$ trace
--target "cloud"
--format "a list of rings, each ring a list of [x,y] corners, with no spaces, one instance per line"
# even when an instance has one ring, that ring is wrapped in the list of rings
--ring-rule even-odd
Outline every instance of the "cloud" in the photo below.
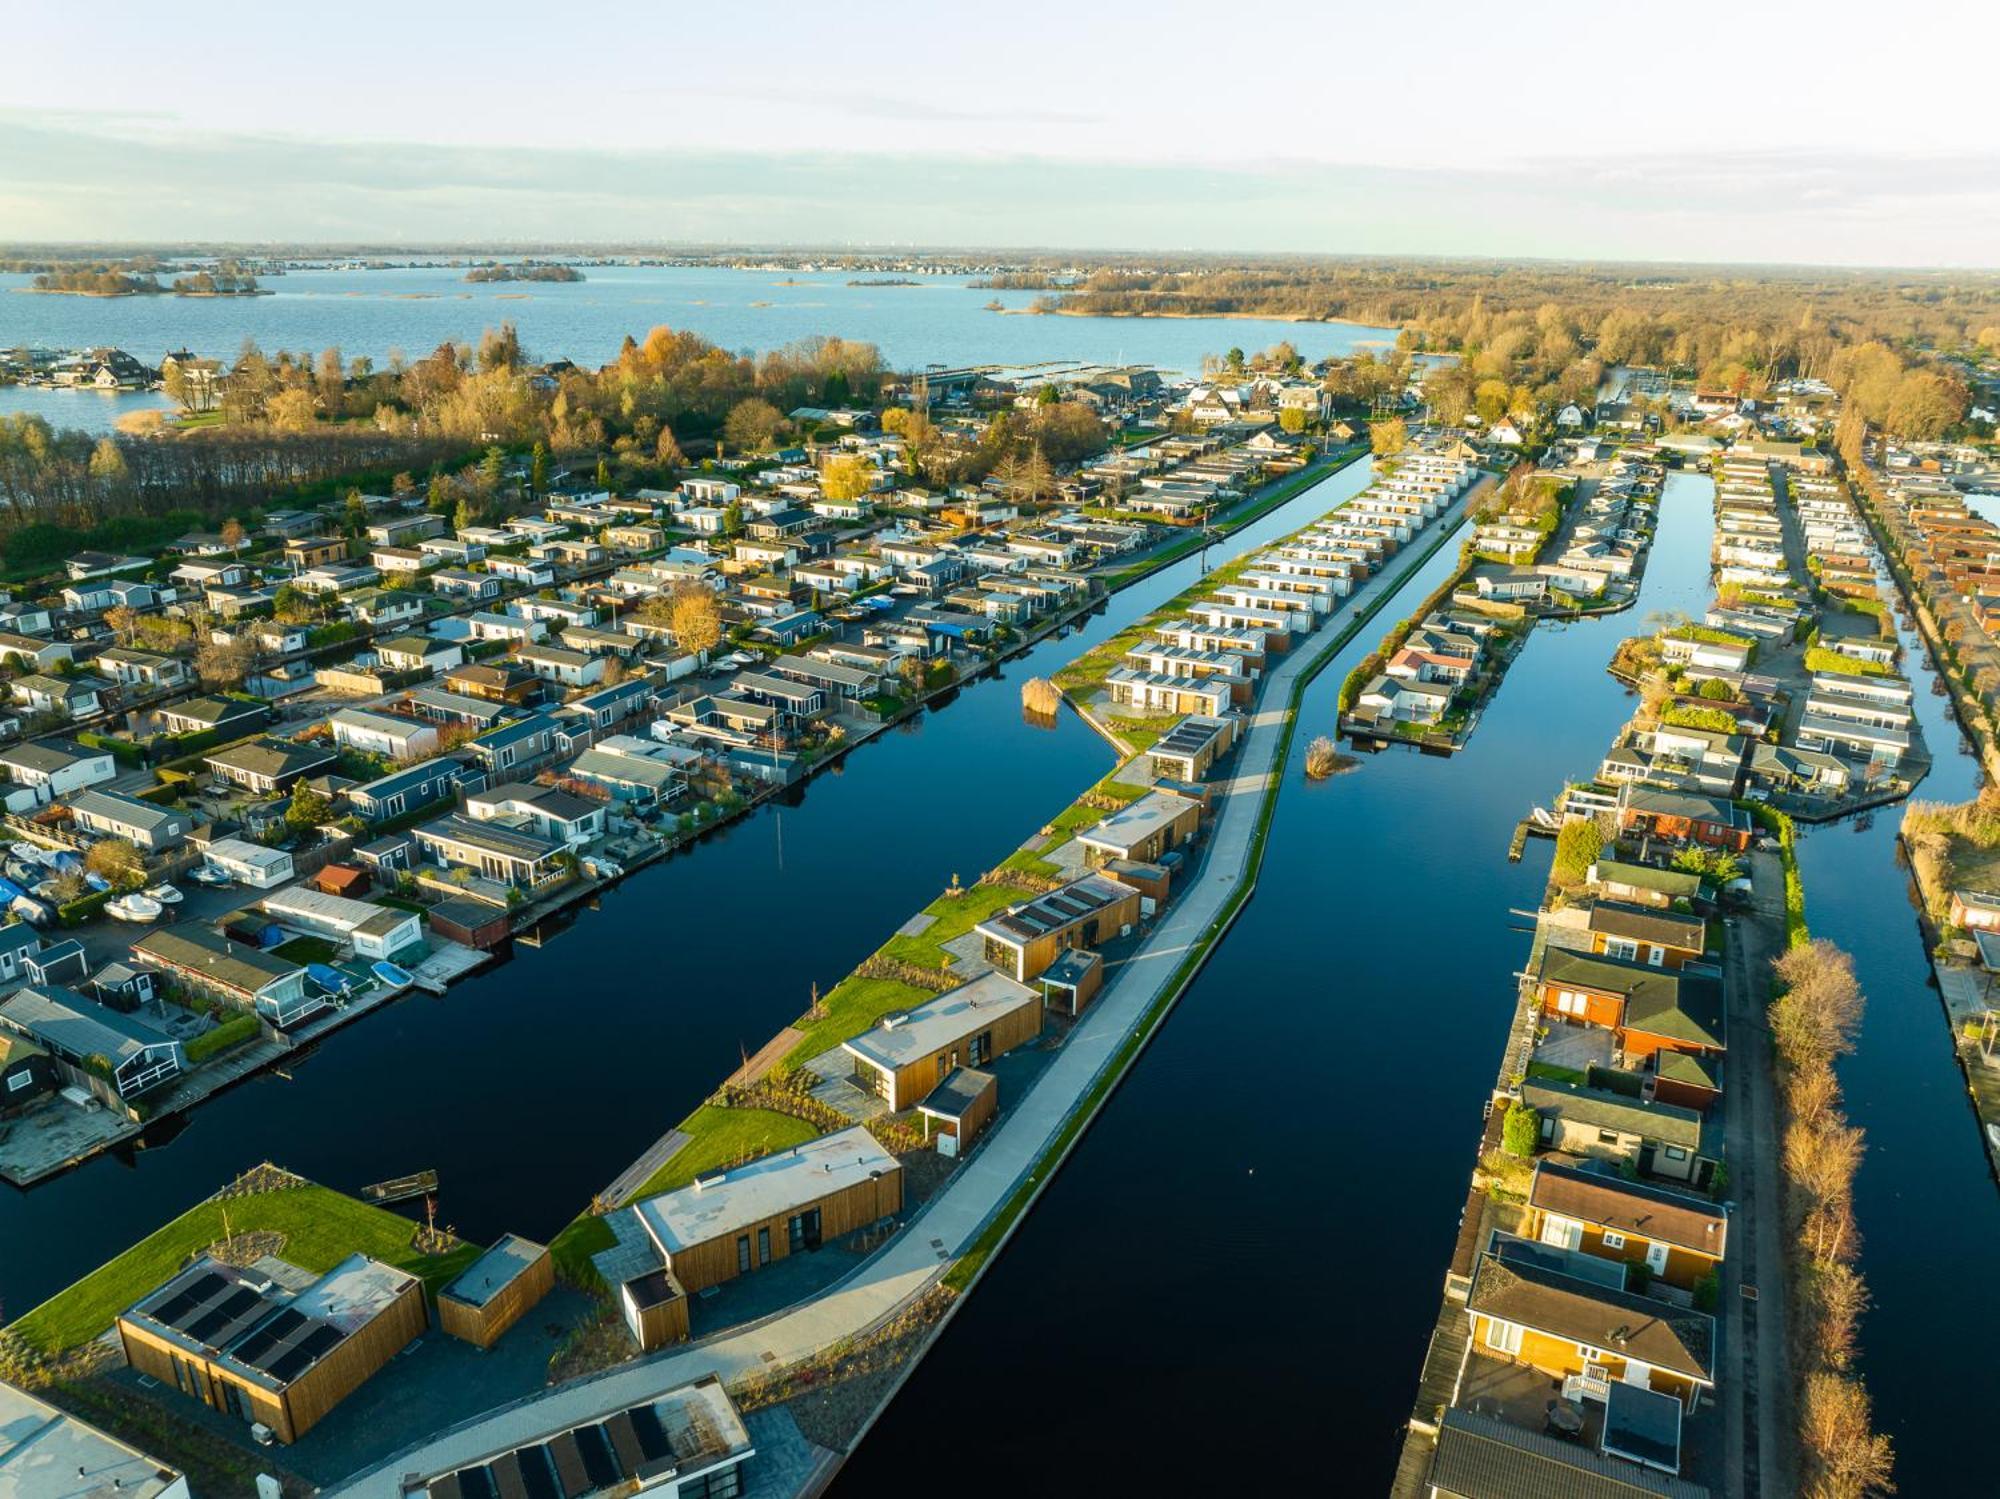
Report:
[[[1208,163],[1054,160],[1032,156],[605,150],[322,141],[288,136],[84,128],[67,122],[0,114],[0,196],[18,208],[4,219],[16,240],[498,242],[903,244],[1020,247],[1883,264],[1990,264],[2000,243],[2000,159],[1982,155],[1868,156],[1834,153],[1638,153],[1613,159],[1555,157],[1496,166],[1421,168],[1288,160]],[[924,109],[907,101],[878,101],[885,110]]]

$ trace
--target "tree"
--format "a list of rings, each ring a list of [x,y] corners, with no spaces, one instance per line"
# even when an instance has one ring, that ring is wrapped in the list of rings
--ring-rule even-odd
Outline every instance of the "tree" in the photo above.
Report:
[[[288,388],[278,392],[269,399],[264,408],[265,421],[280,432],[302,433],[311,430],[317,419],[317,406],[313,394],[304,388]]]
[[[713,590],[701,583],[687,582],[677,587],[668,598],[668,626],[681,650],[698,655],[713,649],[721,640],[722,622],[719,600]]]
[[[220,642],[213,639],[205,640],[197,649],[195,657],[196,672],[203,682],[211,686],[234,686],[242,683],[254,656],[254,645],[247,636]]]
[[[672,470],[684,466],[686,459],[674,436],[672,429],[662,424],[655,445],[655,459],[662,467]]]
[[[873,467],[858,455],[842,453],[829,458],[821,470],[820,480],[822,490],[828,500],[844,502],[855,500],[866,494],[872,486]]]
[[[106,611],[103,617],[105,623],[121,641],[129,645],[136,637],[139,618],[138,612],[129,606],[120,604]]]
[[[1279,426],[1284,432],[1293,434],[1302,433],[1307,427],[1307,414],[1303,409],[1293,406],[1286,406],[1279,411]]]
[[[294,788],[285,816],[285,823],[296,832],[323,825],[333,819],[333,808],[328,799],[304,784],[300,784]]]
[[[1558,833],[1551,875],[1559,884],[1570,885],[1581,883],[1587,876],[1588,870],[1598,860],[1603,848],[1603,837],[1594,820],[1587,818],[1575,818],[1565,823]]]
[[[1406,422],[1399,417],[1374,422],[1370,429],[1371,450],[1378,459],[1392,457],[1404,451],[1408,444],[1408,431]]]
[[[314,597],[292,584],[287,583],[279,586],[273,598],[274,617],[282,623],[302,623],[315,617],[316,611]]]
[[[240,520],[232,517],[225,521],[220,530],[220,540],[230,548],[233,556],[240,556],[240,550],[247,538],[247,533]]]
[[[1534,1155],[1539,1139],[1539,1119],[1536,1110],[1515,1100],[1509,1107],[1503,1122],[1503,1148],[1508,1155],[1527,1160]]]
[[[768,401],[752,397],[738,402],[731,407],[724,422],[723,435],[730,447],[738,451],[758,452],[771,448],[784,424],[782,413]]]
[[[105,436],[98,441],[91,452],[88,468],[90,475],[104,484],[113,486],[122,485],[129,476],[128,466],[121,448],[115,440]]]
[[[544,442],[537,440],[532,447],[530,459],[530,488],[534,494],[539,495],[545,492],[547,483],[548,449]]]
[[[146,875],[145,861],[139,849],[128,840],[117,837],[106,837],[93,844],[85,854],[84,863],[85,869],[117,887],[133,888],[144,884]]]

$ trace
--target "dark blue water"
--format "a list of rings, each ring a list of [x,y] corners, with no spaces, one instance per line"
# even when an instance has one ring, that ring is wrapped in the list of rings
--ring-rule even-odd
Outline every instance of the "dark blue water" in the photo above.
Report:
[[[1035,1210],[842,1475],[838,1493],[871,1494],[901,1475],[966,1458],[964,1412],[1002,1408],[1035,1390],[1031,1420],[981,1424],[974,1492],[1177,1493],[1196,1473],[1215,1492],[1326,1493],[1386,1489],[1432,1325],[1480,1132],[1479,1107],[1493,1083],[1529,938],[1507,913],[1536,907],[1546,881],[1550,845],[1534,842],[1519,865],[1505,859],[1515,822],[1596,764],[1633,702],[1604,669],[1617,642],[1653,610],[1696,610],[1707,597],[1711,486],[1702,476],[1674,476],[1663,494],[1660,529],[1635,612],[1534,633],[1464,751],[1448,760],[1392,750],[1327,783],[1287,776],[1255,899]],[[1339,683],[1376,640],[1371,629],[1318,678],[1305,699],[1301,735],[1332,731]],[[1447,548],[1401,590],[1404,609],[1423,598],[1455,564]]]
[[[807,785],[797,806],[766,808],[687,853],[635,875],[543,949],[520,948],[506,966],[453,988],[445,999],[409,998],[334,1035],[292,1067],[293,1082],[266,1074],[200,1107],[169,1146],[96,1162],[24,1193],[0,1188],[0,1312],[18,1314],[264,1158],[344,1190],[430,1166],[441,1172],[440,1219],[483,1243],[510,1229],[540,1238],[556,1232],[645,1147],[702,1101],[741,1061],[808,1006],[812,984],[825,991],[953,879],[976,879],[1111,766],[1108,750],[1071,714],[1050,730],[1026,724],[1019,705],[1019,682],[1053,670],[1188,585],[1200,572],[1192,557],[1113,597],[1104,615],[1008,664],[1003,679],[978,682],[907,729],[860,747],[837,769]],[[1369,464],[1354,464],[1244,529],[1211,562],[1293,530],[1366,485]]]

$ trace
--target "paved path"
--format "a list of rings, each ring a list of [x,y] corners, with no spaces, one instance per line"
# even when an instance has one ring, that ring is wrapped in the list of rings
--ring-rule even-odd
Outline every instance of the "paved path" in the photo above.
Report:
[[[1240,885],[1254,877],[1249,857],[1266,787],[1275,770],[1291,689],[1330,636],[1337,615],[1269,672],[1263,702],[1239,747],[1236,771],[1217,813],[1199,877],[1123,964],[1051,1063],[989,1133],[985,1142],[891,1242],[822,1295],[773,1316],[537,1395],[442,1433],[330,1491],[363,1499],[397,1497],[402,1475],[436,1472],[562,1427],[609,1413],[714,1372],[725,1380],[805,1359],[841,1339],[865,1334],[929,1288],[973,1242],[1039,1163],[1078,1106],[1167,989],[1189,951],[1216,934]],[[1417,537],[1353,597],[1363,603],[1392,591],[1426,559],[1431,541],[1463,519],[1464,499]]]

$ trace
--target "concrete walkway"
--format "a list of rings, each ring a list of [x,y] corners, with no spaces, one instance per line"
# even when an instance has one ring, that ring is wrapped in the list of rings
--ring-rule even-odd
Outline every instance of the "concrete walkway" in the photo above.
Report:
[[[434,1437],[329,1491],[336,1494],[396,1499],[403,1475],[434,1473],[560,1427],[605,1415],[714,1372],[726,1382],[809,1358],[835,1342],[865,1334],[922,1294],[968,1249],[1044,1157],[1079,1105],[1167,990],[1188,953],[1217,933],[1239,888],[1255,878],[1249,859],[1266,788],[1276,770],[1292,686],[1322,652],[1339,616],[1332,616],[1267,675],[1263,701],[1238,749],[1236,771],[1212,825],[1201,873],[1116,973],[1045,1071],[1021,1098],[1010,1102],[983,1144],[895,1239],[821,1296],[772,1317],[535,1395]],[[1428,558],[1432,541],[1462,521],[1468,498],[1461,498],[1353,596],[1360,604],[1393,591]]]

